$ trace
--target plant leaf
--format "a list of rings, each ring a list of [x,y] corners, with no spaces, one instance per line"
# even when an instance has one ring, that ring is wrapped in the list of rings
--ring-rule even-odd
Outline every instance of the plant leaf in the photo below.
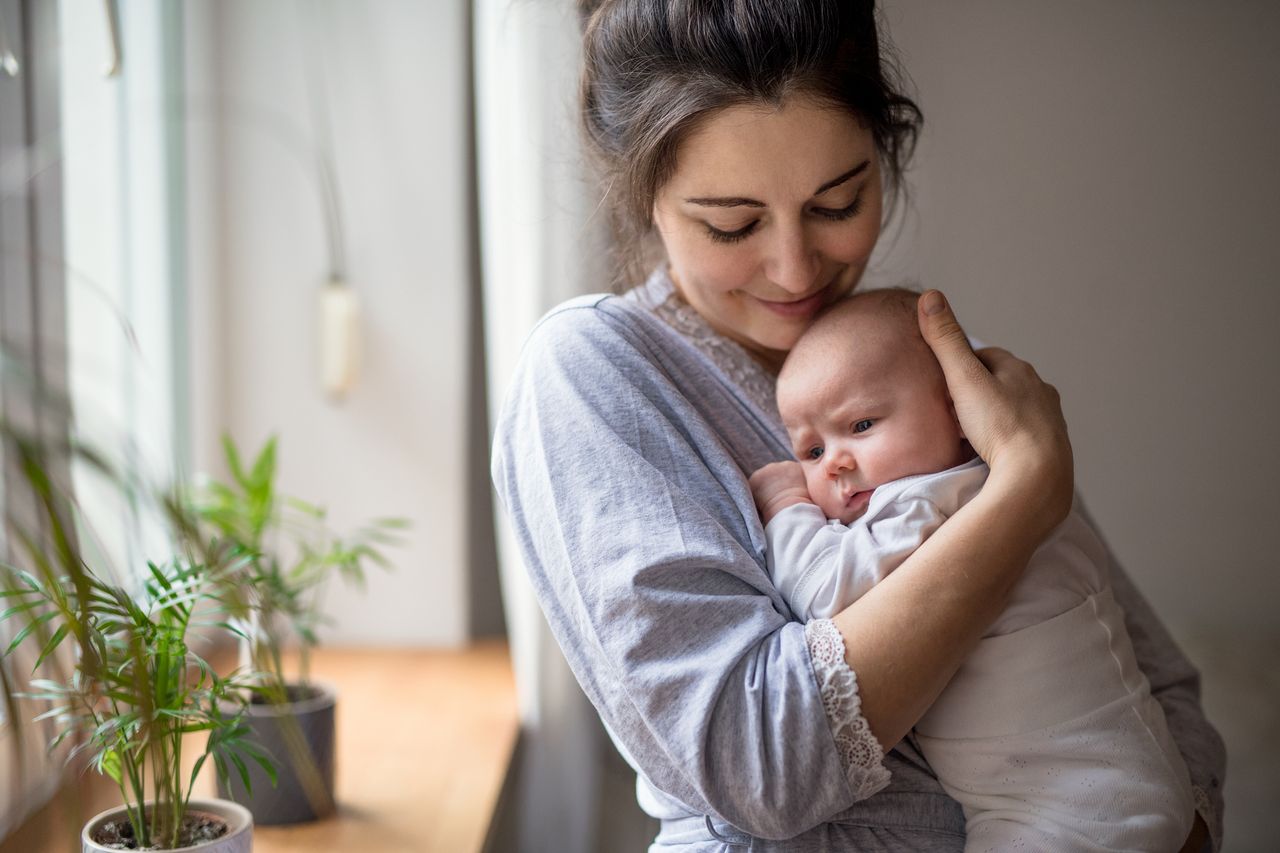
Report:
[[[98,767],[99,771],[110,777],[119,785],[121,784],[121,763],[120,756],[117,750],[113,749],[109,749],[104,751],[98,763]]]
[[[49,655],[55,651],[69,632],[70,628],[69,624],[63,623],[57,629],[46,644],[36,661],[33,669],[39,669],[40,666]]]
[[[29,623],[18,633],[5,651],[4,656],[11,654],[22,642],[25,638],[42,625],[50,621],[60,615],[57,611],[49,611],[36,617]]]

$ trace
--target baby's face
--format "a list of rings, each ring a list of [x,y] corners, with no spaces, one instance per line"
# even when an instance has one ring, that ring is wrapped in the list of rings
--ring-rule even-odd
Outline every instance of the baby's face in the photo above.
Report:
[[[814,347],[793,354],[800,357],[788,362],[778,382],[778,405],[813,500],[829,518],[848,524],[864,513],[874,488],[913,474],[936,473],[964,462],[970,456],[949,401],[940,367],[920,341],[912,341],[884,325],[815,351]]]

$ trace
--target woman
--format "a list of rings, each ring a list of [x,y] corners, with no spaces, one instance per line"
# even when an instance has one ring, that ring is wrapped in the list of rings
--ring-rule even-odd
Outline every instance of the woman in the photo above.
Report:
[[[899,91],[878,44],[873,4],[837,0],[673,3],[606,0],[585,11],[583,109],[587,136],[604,167],[620,237],[630,249],[655,232],[666,258],[644,284],[623,295],[572,300],[543,319],[527,344],[495,436],[494,473],[543,608],[575,673],[638,777],[639,804],[663,823],[654,850],[962,850],[964,814],[944,793],[914,746],[911,729],[997,614],[1034,549],[1066,514],[1072,499],[1071,453],[1056,394],[1026,364],[997,349],[975,356],[940,293],[921,299],[920,328],[944,368],[963,428],[992,471],[982,493],[874,590],[831,620],[796,623],[764,572],[762,531],[746,480],[751,470],[790,455],[773,401],[773,378],[782,359],[819,309],[856,288],[879,234],[884,200],[893,198],[918,128],[919,112]],[[1195,850],[1220,820],[1221,743],[1198,709],[1196,675],[1122,573],[1114,579],[1140,661],[1163,707],[1198,791],[1199,817],[1186,849]]]

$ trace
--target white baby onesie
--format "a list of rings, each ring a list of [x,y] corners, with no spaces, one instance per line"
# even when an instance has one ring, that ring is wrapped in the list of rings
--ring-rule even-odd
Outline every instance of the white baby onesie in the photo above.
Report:
[[[1111,596],[1105,548],[1082,517],[1074,511],[1033,556],[1007,607],[914,731],[921,748],[945,789],[965,808],[968,850],[1131,851],[1178,850],[1190,831],[1194,807],[1188,773],[1135,658],[1121,612]],[[989,471],[979,458],[941,473],[908,477],[875,489],[865,514],[848,526],[827,519],[814,504],[799,504],[780,511],[766,527],[768,568],[776,586],[800,620],[831,617],[884,578],[980,489]]]

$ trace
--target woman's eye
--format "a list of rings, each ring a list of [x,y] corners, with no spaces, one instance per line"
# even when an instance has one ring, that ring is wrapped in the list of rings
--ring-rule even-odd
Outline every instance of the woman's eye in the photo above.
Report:
[[[815,460],[820,459],[823,453],[823,447],[815,446],[807,451],[805,455],[808,460]]]
[[[823,218],[834,221],[842,221],[854,217],[860,212],[862,204],[862,196],[860,192],[852,203],[846,207],[839,209],[834,209],[816,208],[812,210],[815,214]]]
[[[758,223],[758,219],[749,223],[741,228],[731,231],[726,231],[716,228],[708,223],[705,223],[708,235],[713,241],[724,243],[735,243],[747,237],[755,228]]]
[[[873,421],[870,419],[863,419],[854,423],[853,428],[853,432],[858,433],[864,432],[872,427]]]

